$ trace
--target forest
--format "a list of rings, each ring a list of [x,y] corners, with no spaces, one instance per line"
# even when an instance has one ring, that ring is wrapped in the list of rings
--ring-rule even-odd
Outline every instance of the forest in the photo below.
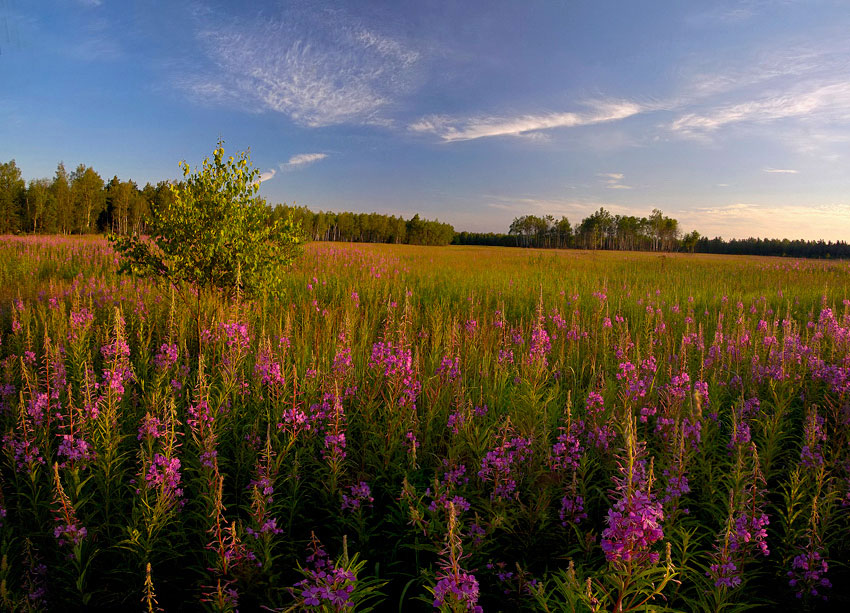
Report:
[[[426,245],[471,245],[557,249],[573,248],[586,249],[707,253],[738,255],[754,255],[805,258],[850,258],[850,243],[839,241],[765,238],[727,239],[703,236],[696,230],[683,234],[677,220],[654,208],[648,217],[613,214],[602,207],[574,226],[564,215],[559,220],[551,215],[523,215],[514,219],[506,233],[456,231],[452,224],[422,218],[417,214],[406,220],[401,216],[376,213],[314,211],[304,206],[277,204],[272,207],[275,219],[288,215],[299,224],[307,240]],[[150,212],[164,205],[172,195],[168,181],[140,186],[132,180],[121,181],[117,176],[106,182],[92,167],[80,164],[70,173],[60,161],[53,177],[25,180],[14,159],[0,165],[0,234],[36,233],[45,234],[80,234],[108,232],[121,235],[144,234]]]

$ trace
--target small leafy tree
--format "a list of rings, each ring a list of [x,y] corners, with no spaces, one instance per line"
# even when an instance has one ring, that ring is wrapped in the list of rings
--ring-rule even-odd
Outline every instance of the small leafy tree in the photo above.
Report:
[[[272,220],[271,210],[258,194],[260,172],[253,168],[247,151],[225,159],[223,141],[219,140],[211,162],[208,157],[194,174],[186,161],[180,163],[185,180],[170,185],[171,196],[152,211],[148,237],[131,236],[123,237],[110,236],[110,240],[123,258],[120,270],[143,276],[163,278],[178,286],[187,283],[197,289],[199,302],[201,294],[214,289],[224,290],[227,295],[238,290],[254,296],[264,291],[276,292],[280,289],[283,271],[296,257],[302,240],[300,229],[290,218]]]

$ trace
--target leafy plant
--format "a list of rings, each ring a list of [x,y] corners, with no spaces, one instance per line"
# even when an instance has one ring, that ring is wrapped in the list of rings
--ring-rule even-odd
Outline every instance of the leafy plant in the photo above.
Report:
[[[200,169],[192,172],[188,163],[181,162],[184,180],[170,185],[172,198],[152,211],[149,236],[109,237],[114,247],[124,257],[119,271],[163,278],[174,284],[189,283],[200,292],[219,288],[229,294],[239,290],[255,296],[265,290],[276,291],[281,288],[282,272],[295,258],[302,240],[300,228],[289,219],[272,220],[271,210],[257,193],[259,186],[259,171],[253,167],[247,151],[225,159],[223,141],[219,140],[211,161],[207,158]]]

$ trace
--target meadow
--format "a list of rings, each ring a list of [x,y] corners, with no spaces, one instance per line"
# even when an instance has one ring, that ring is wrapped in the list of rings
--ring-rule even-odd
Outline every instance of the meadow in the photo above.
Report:
[[[117,257],[103,238],[0,237],[0,420],[3,454],[0,470],[0,608],[7,610],[253,610],[636,611],[847,610],[850,593],[850,263],[728,256],[395,245],[309,244],[287,276],[282,298],[224,300],[117,274]]]

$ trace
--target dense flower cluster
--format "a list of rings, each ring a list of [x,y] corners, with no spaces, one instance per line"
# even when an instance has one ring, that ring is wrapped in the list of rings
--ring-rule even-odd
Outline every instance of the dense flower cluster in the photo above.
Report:
[[[368,366],[380,372],[397,387],[397,402],[400,408],[415,409],[417,399],[421,390],[421,384],[416,377],[416,369],[414,365],[412,349],[390,342],[377,342],[373,346]]]
[[[801,598],[805,595],[821,598],[826,601],[828,596],[821,591],[832,587],[832,583],[825,577],[829,569],[828,563],[824,560],[819,552],[810,547],[806,551],[797,555],[792,562],[792,570],[788,571],[789,585],[796,590],[796,598]]]
[[[342,510],[349,510],[353,511],[366,506],[371,506],[375,499],[371,495],[371,490],[369,484],[363,480],[360,483],[349,487],[349,494],[342,494]]]
[[[154,356],[154,362],[157,368],[162,371],[166,370],[175,364],[178,359],[178,346],[174,343],[163,343],[160,348],[159,352]]]
[[[181,482],[181,463],[179,458],[173,457],[169,458],[162,454],[156,453],[153,458],[144,479],[148,488],[161,488],[165,498],[174,501],[180,499],[183,495],[183,490],[180,486]]]
[[[608,561],[620,562],[648,560],[654,563],[660,558],[658,553],[648,551],[652,545],[663,538],[663,531],[661,525],[664,516],[661,504],[646,492],[637,489],[616,502],[608,512],[607,526],[602,533],[601,547]]]
[[[481,463],[481,468],[477,474],[482,481],[494,483],[491,498],[505,499],[516,495],[517,481],[521,476],[521,465],[531,457],[531,439],[517,436],[509,439],[505,438],[495,449],[487,452]]]
[[[293,592],[305,608],[315,607],[319,609],[326,605],[335,611],[354,608],[354,604],[350,598],[356,587],[356,576],[350,571],[336,565],[330,560],[326,552],[318,542],[314,540],[312,552],[307,556],[307,567],[302,570],[306,578],[295,584]]]
[[[34,286],[47,267],[28,277],[7,266],[25,298],[0,306],[0,433],[5,461],[0,468],[0,537],[13,564],[4,590],[15,607],[45,610],[104,606],[102,595],[141,578],[133,549],[152,559],[164,608],[341,610],[413,606],[423,598],[443,611],[518,610],[545,601],[551,610],[570,610],[569,595],[600,611],[658,592],[638,607],[685,609],[697,599],[747,606],[770,598],[776,609],[823,598],[838,579],[835,561],[847,558],[846,506],[850,507],[850,404],[850,300],[841,302],[847,263],[739,262],[741,269],[724,276],[697,257],[608,262],[600,253],[550,274],[529,274],[526,253],[517,250],[505,259],[506,274],[490,270],[443,293],[446,277],[408,268],[410,261],[448,257],[428,249],[394,260],[391,245],[369,250],[349,244],[335,252],[313,245],[323,257],[309,258],[284,274],[280,300],[230,302],[222,295],[177,287],[171,301],[147,281],[65,274],[49,287]],[[349,538],[338,562],[316,546],[298,585],[279,581],[298,566],[291,546],[320,522],[328,533]],[[683,287],[663,288],[644,269],[667,270]],[[75,255],[68,260],[32,253],[46,267],[83,266]],[[719,282],[689,296],[691,279],[709,279]],[[520,569],[526,565],[546,573],[538,585]],[[480,253],[468,251],[463,264],[475,270]],[[692,565],[677,555],[686,537]],[[133,542],[127,556],[102,555]],[[676,554],[662,564],[663,539]],[[51,568],[41,565],[35,547],[44,548]],[[740,295],[715,296],[715,287],[728,287]],[[8,253],[10,238],[0,238],[0,257]],[[397,578],[419,576],[407,589]],[[717,511],[728,496],[726,521]]]
[[[89,331],[94,320],[94,315],[87,307],[83,307],[77,311],[71,310],[69,317],[69,325],[68,340],[72,342],[78,340],[82,337]]]
[[[479,585],[475,576],[467,572],[461,572],[456,575],[452,574],[441,574],[434,589],[435,597],[433,604],[434,608],[440,608],[451,598],[463,605],[465,609],[474,613],[483,613],[483,608],[477,604],[479,596]]]
[[[64,459],[67,463],[82,463],[91,461],[96,456],[90,443],[80,437],[76,437],[69,434],[61,435],[61,440],[57,450],[57,456]]]

